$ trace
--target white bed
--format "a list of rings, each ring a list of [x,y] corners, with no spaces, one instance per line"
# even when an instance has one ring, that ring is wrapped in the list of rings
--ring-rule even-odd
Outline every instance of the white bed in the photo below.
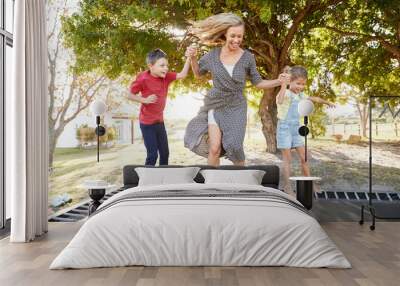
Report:
[[[201,184],[193,183],[158,186],[145,186],[128,189],[110,198],[99,208],[98,212],[87,220],[73,239],[51,264],[50,269],[108,267],[135,265],[156,266],[277,266],[351,268],[350,264],[313,217],[306,213],[298,202],[279,190],[260,186],[232,184]],[[170,192],[179,189],[174,196],[144,197],[150,194]],[[226,197],[215,195],[216,192],[227,193]],[[190,196],[190,193],[199,193],[203,196]],[[242,195],[228,195],[235,192]]]

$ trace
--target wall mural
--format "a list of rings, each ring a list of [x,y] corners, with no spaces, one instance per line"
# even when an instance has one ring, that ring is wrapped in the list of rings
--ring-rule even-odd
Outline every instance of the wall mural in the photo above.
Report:
[[[89,198],[87,190],[81,187],[85,180],[103,180],[110,184],[121,185],[123,166],[130,164],[166,164],[175,165],[204,164],[277,164],[281,169],[281,188],[289,192],[294,186],[287,176],[309,174],[322,178],[315,188],[321,192],[352,191],[368,191],[368,132],[372,127],[374,144],[374,189],[387,192],[400,192],[400,154],[399,107],[394,104],[377,101],[374,106],[372,125],[368,123],[368,99],[370,95],[392,94],[400,89],[399,46],[394,44],[390,49],[372,36],[368,42],[363,35],[377,33],[366,19],[378,18],[388,6],[366,7],[364,1],[339,1],[333,10],[323,5],[309,9],[299,23],[293,24],[291,20],[301,8],[301,1],[289,1],[286,6],[268,1],[229,1],[222,7],[212,0],[206,8],[197,1],[158,1],[152,6],[143,5],[142,1],[48,1],[49,75],[50,180],[49,215]],[[303,97],[314,102],[314,111],[308,118],[307,165],[300,160],[304,138],[296,136],[300,118],[296,105]],[[225,11],[230,21],[239,21],[221,43],[207,37],[216,18],[207,18]],[[108,107],[100,119],[107,132],[99,138],[100,159],[97,163],[96,118],[89,108],[95,100],[101,100]],[[388,32],[381,35],[387,42],[395,42],[393,22],[382,19],[380,23]],[[203,155],[210,151],[214,156]]]

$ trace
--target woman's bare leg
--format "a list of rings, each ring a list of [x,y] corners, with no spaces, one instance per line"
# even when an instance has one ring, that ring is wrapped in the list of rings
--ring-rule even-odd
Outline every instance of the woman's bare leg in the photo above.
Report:
[[[234,161],[233,164],[237,166],[245,166],[245,161]]]
[[[290,195],[295,196],[295,194],[292,189],[291,186],[289,179],[290,175],[291,159],[291,149],[281,149],[283,162],[282,166],[283,172],[283,178],[284,184],[283,184],[285,192]]]
[[[297,152],[301,163],[302,173],[305,176],[310,176],[310,171],[309,167],[308,162],[305,161],[305,149],[302,145],[301,147],[296,147],[296,150]]]
[[[208,125],[209,143],[209,144],[208,165],[217,166],[221,165],[220,164],[220,158],[222,139],[222,134],[220,129],[217,125],[211,124]]]

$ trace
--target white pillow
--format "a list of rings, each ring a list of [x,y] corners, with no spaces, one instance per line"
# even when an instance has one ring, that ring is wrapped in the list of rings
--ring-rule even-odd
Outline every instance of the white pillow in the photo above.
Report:
[[[136,167],[135,170],[139,177],[138,187],[139,186],[157,185],[174,184],[195,183],[194,179],[201,168],[197,167],[169,168],[154,168]]]
[[[261,185],[262,179],[266,172],[261,170],[249,170],[251,169],[245,170],[213,170],[203,170],[200,172],[204,178],[206,184],[211,183],[231,183],[242,184],[257,185]]]

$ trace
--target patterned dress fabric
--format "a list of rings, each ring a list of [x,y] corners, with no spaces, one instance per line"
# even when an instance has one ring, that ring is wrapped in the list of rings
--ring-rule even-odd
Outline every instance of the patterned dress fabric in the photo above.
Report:
[[[184,140],[185,147],[199,155],[208,158],[208,110],[214,109],[214,117],[218,125],[222,132],[222,143],[223,151],[221,156],[225,155],[231,162],[244,161],[245,157],[243,146],[247,121],[247,101],[243,94],[247,78],[249,78],[253,85],[256,85],[263,80],[257,70],[254,55],[246,49],[243,54],[234,67],[232,77],[227,71],[220,59],[221,47],[213,49],[202,57],[199,61],[200,74],[211,73],[213,86],[207,93],[204,99],[204,104],[201,108],[196,117],[191,120],[186,129]]]

